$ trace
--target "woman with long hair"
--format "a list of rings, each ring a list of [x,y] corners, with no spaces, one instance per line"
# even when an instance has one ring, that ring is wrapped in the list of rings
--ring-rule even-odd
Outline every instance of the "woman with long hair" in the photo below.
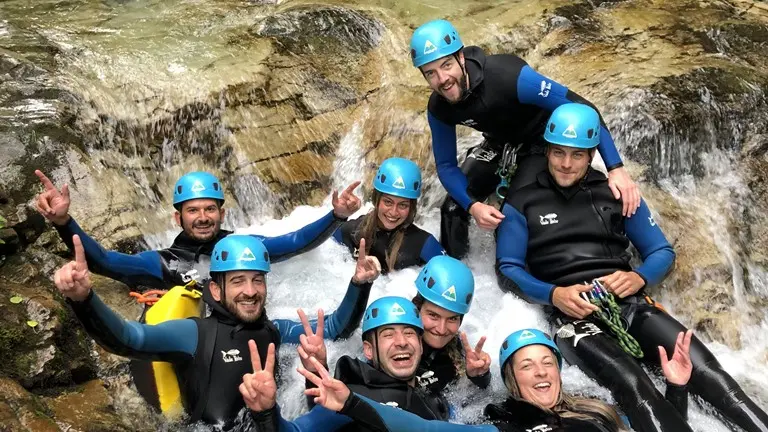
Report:
[[[373,181],[374,190],[371,199],[375,209],[359,218],[345,222],[336,231],[333,236],[336,241],[347,246],[356,258],[361,239],[365,239],[366,253],[376,257],[382,265],[382,273],[417,265],[423,265],[435,256],[444,254],[442,247],[435,237],[418,227],[413,222],[417,213],[417,201],[421,193],[422,186],[421,173],[418,166],[410,160],[401,158],[389,158],[381,164]]]

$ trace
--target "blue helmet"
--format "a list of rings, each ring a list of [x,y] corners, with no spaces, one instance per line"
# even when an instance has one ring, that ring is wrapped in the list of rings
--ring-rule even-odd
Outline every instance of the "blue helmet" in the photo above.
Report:
[[[365,312],[362,323],[362,330],[363,334],[369,331],[385,325],[398,324],[411,326],[417,328],[419,332],[423,332],[423,327],[421,319],[415,306],[411,301],[405,298],[396,296],[386,296],[378,299],[369,305]]]
[[[192,172],[184,175],[176,182],[174,189],[173,205],[176,206],[182,202],[194,199],[207,198],[224,201],[224,193],[221,184],[216,176],[206,172]]]
[[[562,356],[560,351],[556,345],[546,333],[536,329],[524,329],[511,333],[503,342],[500,349],[499,360],[502,375],[503,377],[505,364],[512,356],[518,350],[527,346],[537,344],[546,346],[553,350],[558,361],[558,367],[562,369]]]
[[[596,110],[587,105],[576,103],[569,103],[557,107],[552,113],[548,121],[544,134],[544,139],[550,143],[570,147],[585,149],[590,149],[595,147],[599,144],[600,138],[600,117]]]
[[[414,31],[410,44],[410,51],[414,67],[418,68],[428,63],[448,55],[458,52],[464,46],[458,32],[451,23],[445,20],[433,20],[422,25]]]
[[[380,192],[398,197],[410,199],[416,199],[420,196],[422,183],[420,170],[417,164],[410,160],[402,158],[390,158],[381,163],[373,182],[374,188]]]
[[[423,268],[417,277],[415,283],[419,294],[428,301],[447,310],[463,315],[469,311],[474,292],[474,279],[471,271],[463,262],[448,256],[440,255],[432,258]]]
[[[230,235],[216,242],[211,258],[210,272],[224,272],[242,270],[251,270],[264,272],[266,273],[270,271],[270,262],[268,252],[261,240],[254,236],[250,235]]]

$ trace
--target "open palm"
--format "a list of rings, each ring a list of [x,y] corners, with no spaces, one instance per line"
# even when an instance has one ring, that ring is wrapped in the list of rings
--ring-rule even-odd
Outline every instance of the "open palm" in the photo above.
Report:
[[[660,361],[664,375],[669,382],[676,385],[684,385],[688,383],[692,372],[692,363],[690,357],[690,346],[692,335],[692,330],[687,330],[685,333],[679,332],[675,345],[675,350],[671,359],[668,358],[666,351],[663,346],[659,346]]]

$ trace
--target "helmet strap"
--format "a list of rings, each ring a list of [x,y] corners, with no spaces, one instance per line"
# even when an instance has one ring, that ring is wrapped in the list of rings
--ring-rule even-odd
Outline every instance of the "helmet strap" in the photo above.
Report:
[[[459,53],[463,51],[460,50],[452,54],[456,60],[460,67],[462,71],[462,76],[459,81],[460,95],[459,101],[465,100],[471,93],[469,90],[469,78],[464,64],[462,64],[459,58]]]

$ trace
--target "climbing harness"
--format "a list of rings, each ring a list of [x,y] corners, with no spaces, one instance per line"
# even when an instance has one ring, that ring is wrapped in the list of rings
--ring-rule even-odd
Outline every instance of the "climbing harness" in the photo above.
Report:
[[[589,292],[582,292],[581,295],[585,300],[599,307],[599,309],[591,315],[607,326],[610,331],[617,339],[620,347],[626,352],[636,358],[643,358],[644,354],[639,344],[635,338],[627,332],[624,325],[622,325],[621,310],[615,299],[614,295],[606,290],[601,281],[594,279],[592,282],[593,289]]]
[[[497,170],[496,173],[501,179],[500,183],[496,188],[496,194],[500,200],[504,200],[508,191],[509,184],[517,169],[517,156],[519,149],[523,146],[521,144],[514,146],[510,143],[505,143],[502,157]]]

